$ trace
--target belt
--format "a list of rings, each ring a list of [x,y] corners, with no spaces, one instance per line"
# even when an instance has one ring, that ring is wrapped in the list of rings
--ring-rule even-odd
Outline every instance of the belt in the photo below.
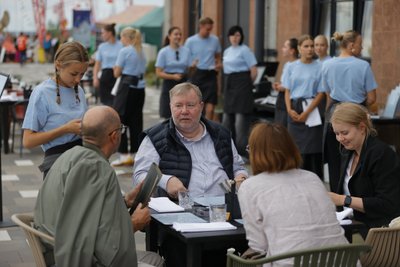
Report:
[[[126,77],[137,78],[138,80],[142,80],[143,78],[143,74],[137,75],[131,75],[123,74],[122,77]]]
[[[45,157],[56,154],[60,154],[73,147],[78,145],[82,145],[82,141],[83,140],[79,139],[77,140],[60,145],[52,147],[45,151]]]

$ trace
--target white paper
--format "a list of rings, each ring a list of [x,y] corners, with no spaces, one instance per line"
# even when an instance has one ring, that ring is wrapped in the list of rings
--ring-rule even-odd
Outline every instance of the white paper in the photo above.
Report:
[[[205,223],[207,222],[203,219],[189,212],[180,212],[178,213],[166,213],[152,214],[153,219],[154,218],[160,222],[165,225],[173,225],[173,223]]]
[[[122,77],[118,77],[116,80],[116,81],[111,91],[111,95],[116,96],[118,91],[119,86],[121,78]]]
[[[389,118],[394,118],[395,116],[397,106],[399,102],[400,96],[400,86],[398,86],[392,90],[388,96],[384,111],[382,115],[382,117]]]
[[[235,230],[237,227],[227,222],[213,222],[211,223],[175,223],[174,222],[173,227],[176,231],[185,232],[196,232],[211,231]]]
[[[351,208],[345,208],[344,210],[340,212],[336,212],[336,216],[338,221],[344,220],[346,218],[352,217],[353,215],[353,209]]]
[[[181,207],[170,200],[166,197],[160,197],[156,198],[151,198],[149,204],[148,204],[150,208],[158,212],[175,212],[184,211],[184,208]]]
[[[322,124],[322,122],[318,107],[317,107],[313,109],[313,110],[308,116],[308,117],[305,123],[308,127],[312,127],[317,126]],[[314,99],[306,99],[306,100],[302,102],[303,109],[304,111],[307,110],[307,109],[313,100]]]

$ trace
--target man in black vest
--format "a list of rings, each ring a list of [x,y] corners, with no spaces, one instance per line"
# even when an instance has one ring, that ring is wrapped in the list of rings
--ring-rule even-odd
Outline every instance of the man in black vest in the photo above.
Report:
[[[218,184],[227,179],[234,179],[240,183],[248,176],[244,163],[237,151],[232,140],[230,131],[222,126],[206,119],[202,115],[204,105],[201,92],[197,86],[190,83],[182,83],[177,85],[170,90],[170,98],[171,118],[144,131],[140,139],[142,141],[135,158],[134,173],[134,184],[140,183],[146,175],[152,162],[158,163],[163,174],[158,187],[158,196],[167,196],[177,200],[178,192],[189,190],[191,197],[210,196],[222,196],[225,192]],[[181,267],[186,266],[185,254],[178,253],[185,250],[185,245],[179,240],[170,236],[164,236],[161,242],[161,254],[165,257],[166,266]],[[216,251],[212,250],[203,255],[203,266],[225,266],[226,249]]]
[[[159,196],[167,196],[176,199],[179,191],[189,190],[192,197],[205,196],[223,196],[224,192],[218,184],[227,179],[234,179],[239,183],[248,176],[244,163],[237,151],[232,140],[230,131],[218,124],[202,117],[203,105],[201,92],[197,86],[190,83],[180,83],[170,90],[170,98],[171,118],[144,131],[140,139],[142,141],[135,158],[134,173],[133,179],[135,184],[140,183],[146,175],[152,162],[158,163],[163,175],[159,184]]]

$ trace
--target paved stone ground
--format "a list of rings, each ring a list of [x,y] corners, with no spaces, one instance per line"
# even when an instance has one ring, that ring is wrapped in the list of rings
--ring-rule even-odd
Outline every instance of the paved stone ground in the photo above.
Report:
[[[41,162],[43,157],[43,153],[39,147],[31,150],[23,150],[22,158],[18,157],[20,135],[15,136],[16,143],[15,153],[5,155],[2,150],[1,154],[2,166],[1,173],[2,177],[3,205],[3,222],[10,222],[11,215],[15,213],[30,212],[33,210],[36,198],[37,192],[41,185],[42,181],[42,175],[37,167]],[[7,228],[0,228],[0,267],[22,267],[35,266],[32,254],[22,231],[17,227],[11,227]],[[21,68],[19,64],[0,64],[0,72],[9,73],[19,77],[28,84],[35,84],[49,77],[54,68],[52,64],[28,64]],[[159,95],[160,90],[150,87],[146,89],[146,97],[144,109],[144,128],[150,127],[159,121],[158,111]],[[118,167],[116,170],[122,190],[126,191],[131,188],[131,179],[132,171],[131,167]],[[136,241],[138,249],[144,249],[145,245],[144,234],[140,232],[135,234]],[[94,105],[94,99],[90,99],[90,104]],[[115,159],[115,154],[111,159]]]

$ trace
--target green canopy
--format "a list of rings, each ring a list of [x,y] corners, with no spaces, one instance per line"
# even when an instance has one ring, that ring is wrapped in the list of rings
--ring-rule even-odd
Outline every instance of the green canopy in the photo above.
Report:
[[[164,8],[160,7],[155,8],[147,14],[136,21],[132,23],[119,26],[119,29],[129,26],[136,28],[140,30],[143,36],[143,41],[150,44],[157,46],[157,49],[160,49],[162,45],[162,34],[164,18]]]

